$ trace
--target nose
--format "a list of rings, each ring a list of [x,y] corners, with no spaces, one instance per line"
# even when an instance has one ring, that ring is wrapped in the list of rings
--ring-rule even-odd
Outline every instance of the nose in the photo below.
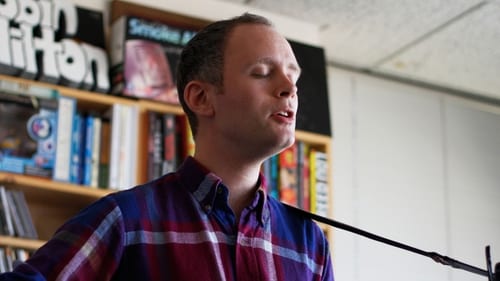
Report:
[[[279,93],[279,97],[284,97],[282,98],[291,97],[296,97],[298,89],[296,85],[295,80],[291,77],[285,74],[281,75],[281,81]]]
[[[297,94],[297,88],[298,87],[294,86],[292,88],[285,90],[280,91],[279,96],[280,97],[286,98],[287,97],[295,97]]]

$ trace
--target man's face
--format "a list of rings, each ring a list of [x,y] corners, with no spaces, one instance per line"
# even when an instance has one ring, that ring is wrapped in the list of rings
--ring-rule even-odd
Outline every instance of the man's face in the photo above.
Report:
[[[223,72],[224,78],[222,93],[216,96],[216,117],[217,131],[222,132],[224,138],[232,143],[241,144],[241,149],[250,153],[258,154],[266,157],[280,151],[294,142],[294,135],[298,102],[296,83],[300,74],[300,69],[292,50],[286,39],[270,27],[258,24],[245,24],[235,28],[231,33],[226,46]]]

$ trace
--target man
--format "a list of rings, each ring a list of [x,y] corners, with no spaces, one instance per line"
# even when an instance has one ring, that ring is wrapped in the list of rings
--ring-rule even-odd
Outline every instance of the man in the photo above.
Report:
[[[190,121],[196,145],[195,155],[186,159],[177,172],[168,174],[144,185],[110,195],[92,205],[61,227],[54,237],[27,262],[18,266],[15,271],[1,276],[0,280],[279,280],[334,280],[328,244],[320,228],[312,221],[302,217],[288,207],[267,196],[263,189],[265,182],[259,171],[263,161],[270,156],[283,150],[294,142],[295,118],[297,107],[297,93],[296,82],[300,74],[300,69],[290,46],[265,18],[249,14],[238,17],[211,24],[198,33],[185,48],[180,59],[177,84],[181,103]]]

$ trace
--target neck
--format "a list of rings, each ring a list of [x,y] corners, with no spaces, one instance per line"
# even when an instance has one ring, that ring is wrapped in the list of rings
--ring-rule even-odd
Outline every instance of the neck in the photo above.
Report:
[[[223,183],[228,187],[229,193],[229,205],[238,219],[241,211],[250,204],[254,197],[256,191],[259,177],[260,168],[262,161],[250,160],[240,157],[236,154],[231,152],[226,149],[223,151],[215,149],[211,145],[210,149],[205,149],[201,143],[197,144],[194,158],[212,172],[222,179]]]

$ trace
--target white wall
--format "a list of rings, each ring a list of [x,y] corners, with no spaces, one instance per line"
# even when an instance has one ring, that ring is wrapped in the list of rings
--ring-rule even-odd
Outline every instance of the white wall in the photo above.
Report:
[[[427,251],[435,251],[485,269],[484,245],[491,244],[494,262],[500,260],[500,203],[500,108],[475,103],[440,93],[336,69],[329,68],[330,105],[333,121],[334,140],[333,145],[334,157],[334,217],[338,220]],[[435,263],[430,259],[387,246],[340,230],[334,233],[334,262],[337,280],[454,280],[487,280],[471,273],[449,268]]]

